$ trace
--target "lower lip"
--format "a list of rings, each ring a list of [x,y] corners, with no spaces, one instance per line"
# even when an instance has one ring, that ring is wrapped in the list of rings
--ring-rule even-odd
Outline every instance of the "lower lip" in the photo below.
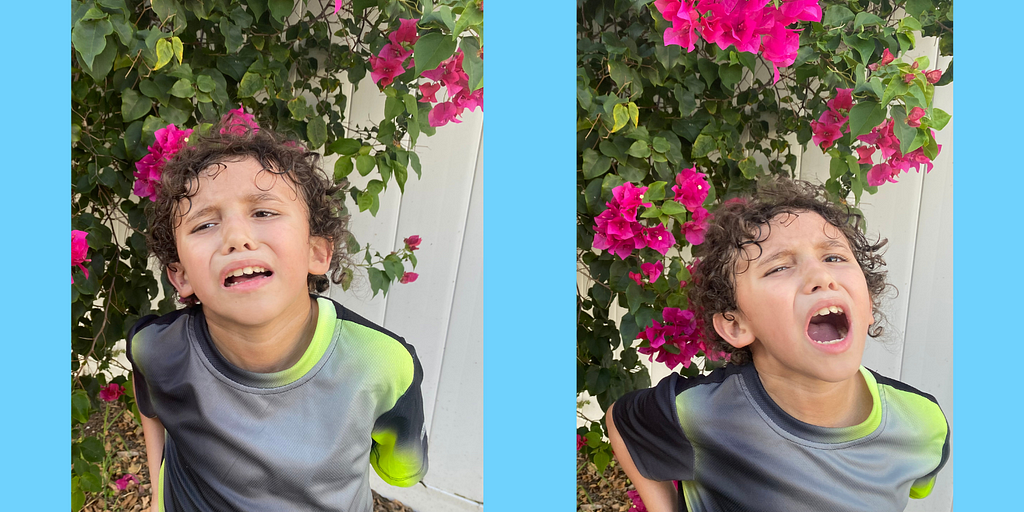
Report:
[[[238,283],[231,286],[223,286],[224,289],[230,292],[248,292],[259,288],[266,284],[273,276],[273,274],[269,276],[261,276]]]
[[[837,354],[845,352],[851,346],[851,337],[849,331],[846,336],[842,340],[832,343],[825,344],[816,342],[805,335],[808,341],[817,348],[817,349],[829,354]]]

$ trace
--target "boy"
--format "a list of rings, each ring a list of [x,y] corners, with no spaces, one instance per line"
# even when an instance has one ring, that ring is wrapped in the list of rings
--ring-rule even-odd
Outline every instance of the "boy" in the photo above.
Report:
[[[886,242],[871,244],[858,227],[858,218],[827,200],[822,189],[805,182],[778,180],[763,185],[754,200],[732,202],[719,208],[706,235],[691,297],[707,324],[706,335],[716,349],[730,353],[729,365],[704,376],[688,379],[672,374],[654,388],[625,395],[610,407],[606,416],[613,451],[650,511],[896,511],[905,509],[908,497],[921,498],[930,493],[936,475],[949,456],[949,427],[933,397],[859,366],[867,334],[879,335],[875,322],[880,294],[886,285],[879,251]]]
[[[422,371],[413,349],[400,338],[326,298],[310,295],[328,289],[327,272],[339,281],[345,223],[333,194],[338,190],[319,167],[317,155],[264,129],[237,129],[227,119],[177,153],[163,168],[160,193],[149,212],[149,244],[187,308],[159,317],[143,317],[128,334],[128,354],[132,364],[153,483],[153,511],[370,511],[373,507],[367,472],[371,465],[388,484],[407,486],[417,483],[427,470],[427,448],[420,390]]]

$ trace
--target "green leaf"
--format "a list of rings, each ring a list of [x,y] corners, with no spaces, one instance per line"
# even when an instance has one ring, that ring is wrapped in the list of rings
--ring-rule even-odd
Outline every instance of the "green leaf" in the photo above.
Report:
[[[732,64],[728,65],[722,65],[719,70],[719,75],[722,81],[723,86],[730,89],[742,79],[743,67],[738,64]]]
[[[868,133],[875,127],[882,123],[885,119],[885,112],[878,103],[870,100],[859,100],[850,111],[849,118],[850,116],[849,125],[852,138]]]
[[[624,127],[629,121],[629,117],[628,108],[622,103],[614,105],[613,110],[613,119],[614,123],[611,132],[615,132]]]
[[[947,124],[951,118],[951,115],[938,108],[933,108],[930,118],[930,127],[936,130],[942,130]]]
[[[664,214],[660,209],[661,208],[653,207],[645,210],[640,216],[640,218],[657,218]]]
[[[357,153],[361,146],[361,142],[357,140],[348,138],[342,138],[331,143],[327,148],[328,152],[335,153],[342,155],[353,155]]]
[[[132,89],[128,89],[122,92],[122,106],[121,111],[123,121],[127,123],[140,118],[148,113],[152,107],[152,100],[140,94]]]
[[[171,37],[171,42],[173,53],[177,60],[179,64],[183,64],[183,45],[181,40],[177,36]]]
[[[376,160],[374,157],[367,155],[359,155],[356,160],[356,168],[361,176],[367,176],[373,169],[376,165]]]
[[[694,158],[699,158],[707,156],[708,154],[717,149],[717,143],[715,139],[708,135],[703,133],[698,135],[693,145],[691,155]]]
[[[156,47],[157,61],[154,70],[161,68],[170,62],[174,55],[173,49],[171,43],[165,38],[163,39],[159,39],[156,43]]]
[[[72,419],[81,423],[87,423],[90,413],[91,405],[88,396],[84,390],[77,390],[72,393],[71,399],[72,405]]]
[[[263,79],[258,74],[251,72],[246,72],[239,83],[238,90],[238,97],[242,98],[251,97],[263,89]]]
[[[753,179],[761,174],[761,167],[751,156],[738,161],[738,167],[745,178],[749,179]]]
[[[857,34],[851,34],[843,36],[843,41],[850,47],[855,48],[860,56],[860,62],[866,65],[869,63],[873,52],[875,48],[875,40],[869,36],[866,39]]]
[[[683,213],[687,211],[685,207],[681,204],[673,200],[669,200],[662,203],[661,208],[662,212],[667,215],[675,215]]]
[[[454,29],[452,30],[453,34],[461,34],[467,30],[470,26],[482,25],[483,21],[483,13],[477,8],[475,4],[470,3],[463,11],[460,17],[455,23]]]
[[[656,201],[662,201],[665,197],[665,189],[668,183],[664,181],[657,181],[648,186],[648,190],[644,193],[643,198],[645,202]]]
[[[291,14],[294,7],[294,0],[269,0],[267,3],[272,18],[283,23],[283,20]]]
[[[354,165],[351,157],[342,156],[335,162],[334,173],[334,179],[336,183],[339,182],[348,176],[354,168]]]
[[[639,117],[639,110],[637,106],[634,102],[628,102],[627,106],[628,110],[628,115],[634,126],[634,127],[638,127]]]
[[[181,98],[191,98],[195,93],[195,91],[190,80],[184,79],[180,79],[171,87],[170,94],[173,96]]]
[[[634,141],[627,152],[630,155],[639,158],[646,158],[651,155],[651,151],[649,145],[644,141],[636,140],[638,141]]]
[[[906,122],[906,114],[902,106],[898,106],[891,109],[891,114],[894,121],[893,125],[894,133],[900,141],[900,150],[904,155],[915,149],[913,146],[918,133],[918,128],[910,127]]]
[[[305,97],[301,96],[293,98],[287,102],[287,108],[291,114],[291,118],[298,121],[303,121],[306,117],[307,105]]]
[[[825,11],[822,22],[824,26],[837,27],[845,26],[850,20],[855,18],[854,14],[850,9],[843,5],[832,5]]]
[[[401,193],[405,194],[404,193],[404,186],[407,181],[408,177],[408,173],[407,166],[398,162],[394,162],[394,168],[393,168],[395,179],[400,189]]]
[[[91,462],[101,462],[106,454],[102,443],[98,438],[90,436],[84,439],[79,446],[80,446],[80,452],[84,460]]]
[[[583,153],[583,174],[585,179],[590,179],[601,175],[608,171],[610,167],[610,159],[594,150],[587,147]]]
[[[316,149],[324,145],[327,139],[327,127],[324,118],[320,116],[313,116],[309,121],[307,125],[307,139],[311,145],[311,149]]]
[[[484,78],[483,67],[483,61],[479,54],[480,49],[478,41],[472,37],[464,37],[461,41],[459,45],[464,54],[463,67],[468,76],[469,91],[473,91],[483,87]]]
[[[857,14],[854,23],[854,30],[859,30],[866,26],[878,25],[883,23],[882,19],[876,15],[866,11],[863,11]]]
[[[396,97],[389,96],[385,99],[384,112],[384,119],[392,119],[400,115],[406,111],[406,109],[404,101]]]
[[[386,279],[386,275],[378,269],[370,267],[367,271],[374,298],[378,292],[383,289],[383,285]]]
[[[81,21],[75,25],[72,31],[72,40],[73,46],[79,53],[82,56],[84,65],[91,68],[95,57],[101,53],[106,46],[106,36],[113,33],[113,25],[106,19],[90,20]]]
[[[454,54],[456,47],[456,42],[450,37],[436,32],[423,35],[414,45],[414,58],[416,65],[415,76],[420,76],[423,71],[427,71],[435,69],[440,63]]]
[[[79,476],[72,476],[72,496],[71,500],[72,510],[74,512],[80,511],[85,503],[85,496],[84,492],[81,488]]]
[[[386,273],[390,280],[395,280],[401,278],[404,274],[404,266],[400,260],[392,255],[384,259],[384,265]]]
[[[221,32],[224,36],[225,45],[228,54],[234,54],[243,46],[244,42],[242,26],[235,24],[229,17],[225,16],[220,19],[219,27]]]

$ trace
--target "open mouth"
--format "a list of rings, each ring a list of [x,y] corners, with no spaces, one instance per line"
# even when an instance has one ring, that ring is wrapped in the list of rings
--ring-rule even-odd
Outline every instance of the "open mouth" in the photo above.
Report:
[[[273,272],[258,266],[252,266],[234,270],[224,279],[224,287],[231,287],[241,283],[271,276]]]
[[[844,340],[849,329],[849,325],[847,317],[842,308],[837,306],[830,306],[821,309],[812,316],[807,327],[807,334],[810,339],[819,344],[832,344]]]

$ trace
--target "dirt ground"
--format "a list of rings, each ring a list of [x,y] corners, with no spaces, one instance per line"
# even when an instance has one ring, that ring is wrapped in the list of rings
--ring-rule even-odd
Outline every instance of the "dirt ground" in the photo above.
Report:
[[[632,502],[626,492],[635,489],[618,464],[613,461],[606,469],[603,474],[597,472],[597,467],[581,455],[577,456],[577,497],[578,511],[625,512],[629,511],[632,506]]]
[[[108,500],[99,494],[87,493],[85,505],[81,512],[136,512],[149,510],[151,495],[151,486],[142,429],[135,421],[130,411],[126,410],[120,402],[112,402],[110,406],[108,435],[105,440],[107,453],[113,455],[108,471],[113,498]],[[373,492],[374,512],[413,512],[413,510],[400,502],[388,500]],[[83,435],[96,435],[103,430],[103,416],[102,411],[94,414],[83,428]],[[135,476],[139,483],[130,482],[125,490],[118,490],[114,481],[129,473]]]

